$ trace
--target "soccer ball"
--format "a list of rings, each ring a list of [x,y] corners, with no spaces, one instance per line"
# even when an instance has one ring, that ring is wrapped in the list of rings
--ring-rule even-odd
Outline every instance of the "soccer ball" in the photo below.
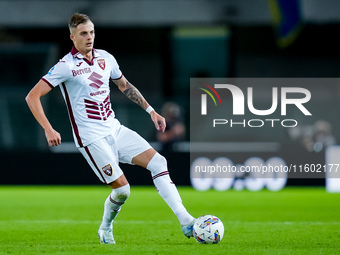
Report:
[[[216,244],[222,240],[224,233],[224,226],[222,222],[218,217],[211,215],[205,215],[200,217],[195,221],[193,229],[194,233],[194,237],[198,243],[203,244]]]

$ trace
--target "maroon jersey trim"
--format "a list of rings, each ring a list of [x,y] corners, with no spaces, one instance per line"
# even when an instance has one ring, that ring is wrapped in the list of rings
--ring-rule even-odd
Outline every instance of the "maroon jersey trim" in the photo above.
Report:
[[[42,80],[48,84],[53,90],[54,88],[54,87],[49,81],[44,78],[41,78],[41,80]]]
[[[66,103],[70,120],[76,137],[78,143],[80,147],[83,147],[83,145],[82,141],[80,137],[78,128],[76,124],[72,109],[69,96],[67,91],[65,83],[62,83],[62,87],[64,91]]]

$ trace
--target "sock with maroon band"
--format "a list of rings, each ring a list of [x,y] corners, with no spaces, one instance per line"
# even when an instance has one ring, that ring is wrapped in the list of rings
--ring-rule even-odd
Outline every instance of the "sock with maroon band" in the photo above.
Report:
[[[151,173],[154,184],[161,197],[162,197],[175,214],[182,225],[188,224],[194,219],[187,211],[182,202],[181,198],[175,185],[170,178],[169,173],[167,167],[167,162],[165,158],[158,153],[156,153],[147,166],[147,168]]]
[[[100,226],[101,229],[107,229],[112,228],[112,223],[113,221],[116,217],[119,212],[122,205],[123,205],[130,194],[130,185],[128,184],[117,189],[113,189],[111,194],[108,197],[105,202],[104,207],[104,211],[103,218],[102,222]]]

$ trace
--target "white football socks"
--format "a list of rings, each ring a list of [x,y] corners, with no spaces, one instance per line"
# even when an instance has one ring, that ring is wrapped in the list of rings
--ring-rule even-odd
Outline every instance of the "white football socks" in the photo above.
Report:
[[[128,184],[117,189],[113,189],[111,194],[108,197],[105,202],[104,207],[104,211],[103,218],[102,222],[100,226],[101,229],[107,229],[112,228],[112,223],[113,221],[116,217],[119,212],[122,205],[123,205],[130,194],[130,185]]]
[[[167,167],[167,162],[165,158],[158,153],[156,153],[147,166],[147,169],[150,170],[154,184],[161,197],[162,197],[175,214],[177,217],[181,225],[185,225],[190,223],[194,219],[187,211],[182,202],[181,198],[175,185],[170,178],[169,173]]]

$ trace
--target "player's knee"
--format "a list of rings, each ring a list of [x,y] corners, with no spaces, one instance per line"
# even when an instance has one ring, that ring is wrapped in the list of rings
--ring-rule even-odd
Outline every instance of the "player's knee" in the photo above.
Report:
[[[150,171],[152,175],[154,175],[164,171],[167,171],[167,161],[165,157],[161,155],[157,152],[153,157],[148,164],[146,168]]]
[[[131,185],[127,184],[123,186],[114,190],[115,194],[115,198],[119,201],[124,201],[129,197],[130,193],[130,186]]]

